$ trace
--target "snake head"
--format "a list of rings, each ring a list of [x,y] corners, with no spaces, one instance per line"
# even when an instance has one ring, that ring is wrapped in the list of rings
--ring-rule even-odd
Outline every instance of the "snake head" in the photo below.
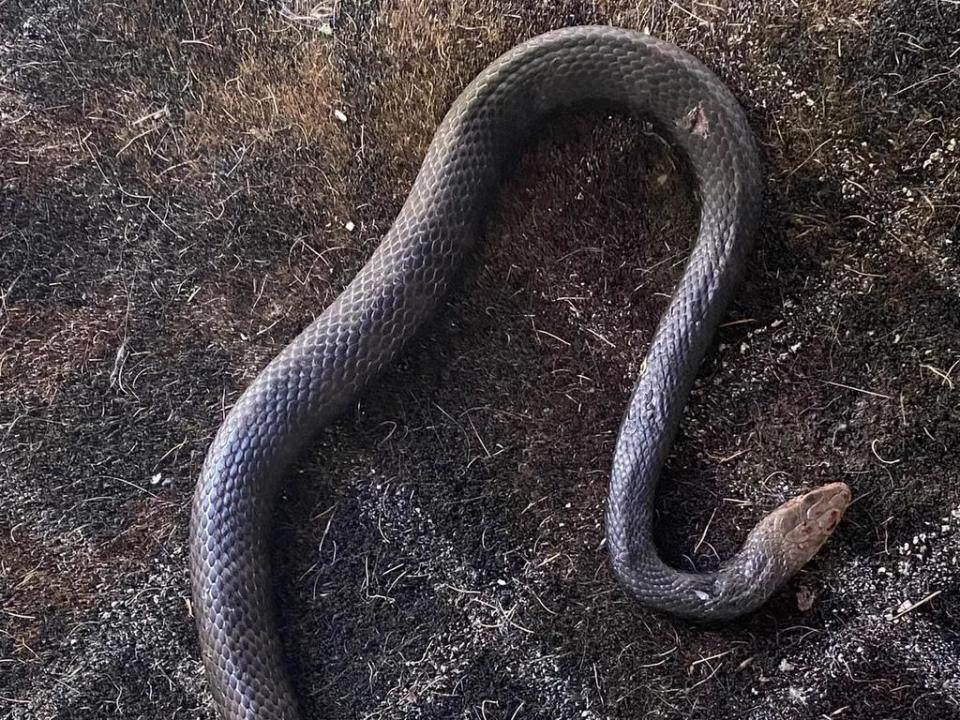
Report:
[[[851,501],[851,491],[845,483],[837,482],[816,488],[802,495],[790,499],[761,520],[750,534],[746,544],[758,543],[763,545],[767,554],[777,560],[783,574],[780,580],[784,581],[795,573],[817,553],[833,532]]]

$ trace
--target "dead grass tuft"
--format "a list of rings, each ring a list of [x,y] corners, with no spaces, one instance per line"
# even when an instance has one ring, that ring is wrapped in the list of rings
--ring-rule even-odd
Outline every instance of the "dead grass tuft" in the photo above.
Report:
[[[338,91],[337,75],[332,63],[332,41],[316,40],[303,43],[290,54],[278,54],[258,46],[244,53],[235,76],[222,81],[205,81],[201,83],[200,103],[185,116],[185,134],[199,144],[214,148],[232,142],[239,137],[261,141],[279,133],[294,133],[306,143],[323,143],[332,158],[344,156],[349,145],[336,114],[343,107]]]
[[[26,307],[11,307],[1,316],[4,322],[0,336],[0,388],[7,398],[17,397],[26,402],[54,403],[62,387],[71,379],[89,372],[93,366],[99,366],[99,372],[109,372],[114,359],[108,355],[111,348],[116,348],[124,331],[125,309],[117,297],[103,298],[99,302],[76,308],[57,307],[49,310],[33,311]]]
[[[511,46],[522,36],[527,25],[508,13],[485,14],[477,4],[454,0],[444,2],[389,0],[381,9],[372,32],[371,42],[384,58],[382,80],[375,89],[376,100],[372,103],[371,130],[383,145],[396,148],[389,174],[411,179],[438,124],[457,95],[488,60]]]

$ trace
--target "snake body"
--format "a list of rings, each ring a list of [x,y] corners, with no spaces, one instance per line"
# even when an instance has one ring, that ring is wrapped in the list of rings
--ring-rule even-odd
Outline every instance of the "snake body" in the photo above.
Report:
[[[850,492],[839,482],[783,504],[755,528],[741,551],[714,573],[681,573],[662,562],[651,538],[654,492],[697,370],[743,268],[759,218],[762,185],[758,157],[749,126],[735,98],[705,66],[672,45],[640,33],[609,27],[579,27],[554,31],[529,40],[495,60],[460,94],[437,130],[413,186],[397,218],[368,262],[331,305],[264,369],[232,408],[209,449],[195,492],[190,539],[193,600],[204,663],[217,707],[225,720],[290,720],[301,717],[285,669],[272,606],[269,539],[277,489],[288,467],[309,437],[336,419],[424,323],[447,291],[455,271],[477,238],[504,166],[542,118],[558,108],[587,103],[615,104],[650,117],[686,155],[695,177],[701,202],[700,231],[680,281],[654,335],[620,429],[614,456],[606,517],[607,544],[615,574],[645,605],[695,619],[724,619],[748,612],[763,602],[821,546],[847,505]]]

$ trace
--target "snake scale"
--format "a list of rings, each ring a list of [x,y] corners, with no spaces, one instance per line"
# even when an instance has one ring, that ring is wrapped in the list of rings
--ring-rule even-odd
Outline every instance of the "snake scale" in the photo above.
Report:
[[[456,270],[480,234],[504,167],[541,120],[559,108],[592,103],[613,104],[649,117],[685,155],[695,177],[701,203],[699,233],[679,283],[653,337],[622,422],[615,448],[606,514],[606,541],[615,575],[644,605],[697,620],[725,619],[746,613],[760,605],[819,549],[843,514],[851,495],[843,483],[829,484],[785,503],[755,526],[742,549],[714,573],[680,573],[662,561],[652,541],[653,504],[658,476],[665,461],[699,365],[742,272],[760,214],[762,185],[758,155],[747,120],[734,97],[702,63],[667,42],[630,30],[593,26],[555,30],[524,42],[489,64],[457,98],[436,132],[412,188],[396,220],[367,263],[328,308],[272,360],[236,402],[211,443],[195,492],[190,529],[192,592],[204,663],[217,708],[224,720],[292,720],[301,716],[284,665],[274,614],[269,541],[277,491],[288,468],[309,438],[343,412],[431,315],[447,291]]]

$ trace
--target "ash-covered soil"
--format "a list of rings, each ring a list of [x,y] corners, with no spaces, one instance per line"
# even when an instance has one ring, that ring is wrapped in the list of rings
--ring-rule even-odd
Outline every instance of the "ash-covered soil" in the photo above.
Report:
[[[702,628],[644,611],[614,583],[602,545],[602,511],[614,435],[641,357],[695,232],[698,205],[684,166],[644,122],[597,113],[558,118],[544,129],[503,185],[503,199],[447,307],[404,357],[298,465],[278,516],[276,583],[290,668],[310,718],[960,718],[960,6],[955,2],[601,2],[494,0],[343,2],[332,30],[259,3],[160,2],[84,3],[6,1],[0,14],[0,719],[213,718],[190,611],[186,545],[191,490],[209,442],[226,410],[261,366],[330,301],[361,265],[397,213],[436,125],[462,86],[497,54],[539,31],[584,22],[645,28],[701,57],[741,98],[764,154],[768,182],[764,219],[747,277],[702,370],[659,497],[660,543],[676,566],[708,568],[733,551],[757,518],[800,489],[840,479],[852,486],[856,501],[825,551],[766,607],[741,622]]]

